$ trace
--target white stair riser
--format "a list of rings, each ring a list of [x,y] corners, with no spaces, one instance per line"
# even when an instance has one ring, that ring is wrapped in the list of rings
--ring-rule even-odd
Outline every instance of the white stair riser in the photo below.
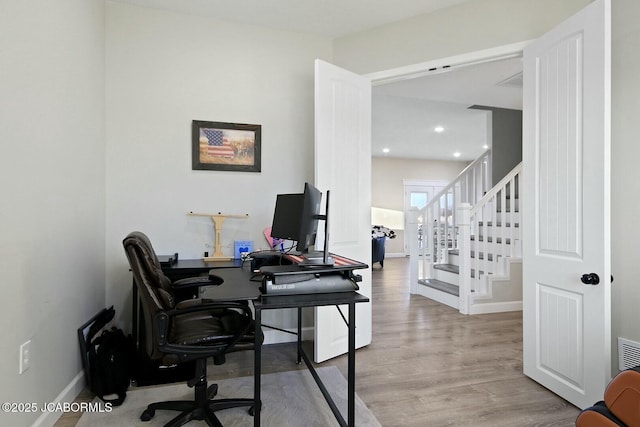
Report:
[[[448,256],[448,263],[450,264],[459,265],[459,262],[460,258],[458,254],[451,254],[451,252]]]
[[[434,269],[433,271],[435,279],[455,285],[459,285],[459,275],[454,273],[437,269]]]

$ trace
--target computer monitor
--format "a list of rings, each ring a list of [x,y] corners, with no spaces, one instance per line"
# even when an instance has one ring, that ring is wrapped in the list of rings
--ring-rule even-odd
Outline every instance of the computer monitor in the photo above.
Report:
[[[305,183],[304,194],[282,194],[277,196],[271,235],[271,237],[297,241],[296,249],[305,258],[299,265],[321,266],[333,265],[333,260],[329,255],[328,245],[329,239],[328,217],[329,205],[329,191],[327,191],[325,214],[320,214],[321,209],[322,193],[311,184]],[[323,251],[319,252],[313,251],[316,240],[319,220],[325,220],[325,235]]]
[[[274,215],[271,232],[271,237],[286,240],[298,241],[300,232],[301,220],[301,213],[303,209],[304,196],[301,192],[300,194],[281,194],[277,195]]]

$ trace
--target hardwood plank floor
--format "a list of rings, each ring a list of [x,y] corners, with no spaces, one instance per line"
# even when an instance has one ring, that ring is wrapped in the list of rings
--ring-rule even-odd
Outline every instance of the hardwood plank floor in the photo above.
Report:
[[[356,366],[356,392],[384,426],[456,426],[495,427],[499,426],[564,427],[573,426],[579,410],[522,374],[522,317],[520,312],[467,316],[461,315],[455,310],[420,296],[409,294],[408,260],[404,258],[386,258],[384,270],[377,265],[373,272],[373,337],[371,345],[357,351]],[[295,352],[291,343],[265,346],[263,353],[263,373],[269,373],[303,368],[293,363]],[[210,379],[252,375],[253,352],[229,354],[226,365],[210,367]],[[59,427],[74,427],[80,414],[65,414],[54,426]],[[347,362],[345,355],[323,363],[318,366],[336,365],[346,376]],[[86,399],[89,393],[84,393],[78,398]]]

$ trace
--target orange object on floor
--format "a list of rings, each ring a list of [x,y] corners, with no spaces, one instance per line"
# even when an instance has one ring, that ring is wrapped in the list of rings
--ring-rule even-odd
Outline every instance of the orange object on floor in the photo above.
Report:
[[[576,427],[640,427],[640,366],[623,371],[620,373],[610,382],[605,391],[604,400],[595,404],[595,405],[582,411],[576,420]]]

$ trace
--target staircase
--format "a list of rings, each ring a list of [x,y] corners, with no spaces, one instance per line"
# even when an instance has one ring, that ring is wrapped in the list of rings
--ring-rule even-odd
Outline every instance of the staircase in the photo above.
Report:
[[[522,310],[522,280],[520,212],[519,188],[521,169],[521,164],[517,166],[494,187],[488,189],[490,156],[488,152],[471,164],[451,183],[446,187],[424,208],[413,212],[408,235],[410,239],[412,293],[416,293],[458,309],[462,314],[473,314]]]

